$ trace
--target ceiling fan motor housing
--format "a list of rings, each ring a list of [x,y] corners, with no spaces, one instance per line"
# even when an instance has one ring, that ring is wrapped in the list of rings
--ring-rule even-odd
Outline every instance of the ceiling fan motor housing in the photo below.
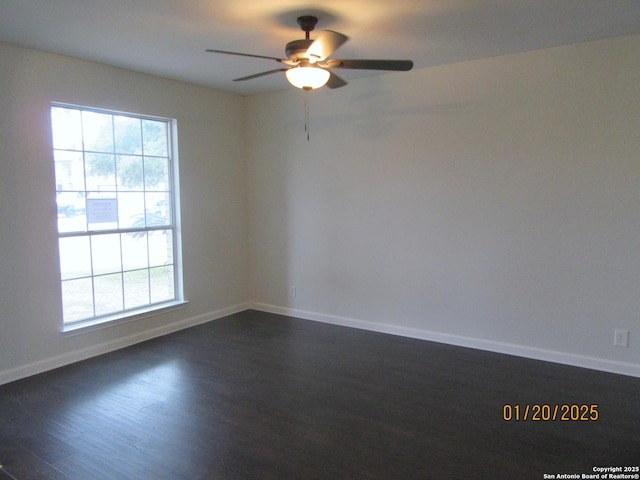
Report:
[[[285,52],[288,58],[292,60],[298,60],[306,58],[305,54],[310,46],[313,42],[310,38],[309,32],[313,31],[318,21],[317,17],[308,15],[309,16],[301,16],[297,18],[297,22],[300,27],[305,33],[305,39],[290,41],[285,48]]]
[[[313,40],[307,39],[303,39],[299,40],[295,40],[290,42],[286,45],[285,52],[288,58],[293,60],[297,59],[306,58],[305,55],[309,47],[313,42]]]

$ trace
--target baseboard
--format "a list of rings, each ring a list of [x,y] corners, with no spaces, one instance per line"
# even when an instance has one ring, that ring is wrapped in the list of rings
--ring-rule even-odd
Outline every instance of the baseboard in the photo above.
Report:
[[[520,345],[455,335],[438,333],[424,330],[366,321],[350,318],[307,311],[257,302],[251,302],[251,309],[290,316],[308,320],[412,338],[511,355],[601,371],[640,378],[640,365],[631,363],[613,361],[604,359],[548,350]]]
[[[247,302],[185,319],[169,324],[92,346],[35,362],[0,372],[0,385],[41,373],[93,357],[107,353],[181,330],[211,321],[249,309],[252,305]]]
[[[539,360],[636,377],[640,378],[640,365],[554,351],[525,346],[429,331],[373,322],[279,306],[258,302],[247,302],[185,319],[163,326],[56,356],[0,372],[0,385],[41,373],[142,342],[214,320],[249,309],[290,316],[313,321],[424,340],[512,355]]]

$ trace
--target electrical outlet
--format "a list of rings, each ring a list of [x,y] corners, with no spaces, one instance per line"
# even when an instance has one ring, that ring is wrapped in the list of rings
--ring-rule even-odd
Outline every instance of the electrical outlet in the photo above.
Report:
[[[289,298],[295,298],[296,296],[296,287],[294,286],[289,286]]]
[[[621,347],[628,347],[629,337],[629,331],[627,330],[619,329],[615,329],[614,332],[614,346]]]

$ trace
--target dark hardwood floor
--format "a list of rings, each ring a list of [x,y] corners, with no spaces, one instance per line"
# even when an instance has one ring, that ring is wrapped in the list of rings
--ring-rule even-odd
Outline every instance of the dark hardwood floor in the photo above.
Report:
[[[354,479],[540,479],[545,474],[591,474],[594,466],[631,466],[640,464],[640,379],[323,324],[253,311],[249,311],[0,387],[0,465],[17,480],[53,480]],[[597,421],[504,421],[503,405],[521,405],[521,417],[527,404],[597,405]]]

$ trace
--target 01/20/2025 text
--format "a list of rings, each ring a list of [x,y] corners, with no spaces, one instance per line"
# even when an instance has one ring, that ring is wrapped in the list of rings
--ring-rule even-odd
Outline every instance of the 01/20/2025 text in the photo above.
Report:
[[[503,407],[503,421],[597,421],[599,417],[598,404],[593,404],[505,404]]]

